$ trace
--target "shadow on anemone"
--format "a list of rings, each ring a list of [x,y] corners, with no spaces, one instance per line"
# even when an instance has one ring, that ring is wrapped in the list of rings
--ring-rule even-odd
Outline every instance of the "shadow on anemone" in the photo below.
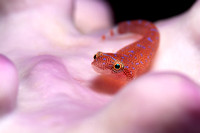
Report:
[[[117,93],[126,83],[127,82],[119,80],[115,79],[117,80],[108,77],[106,76],[101,75],[97,77],[92,81],[91,89],[92,87],[92,91],[93,90],[99,93],[103,93],[112,95],[113,94]]]

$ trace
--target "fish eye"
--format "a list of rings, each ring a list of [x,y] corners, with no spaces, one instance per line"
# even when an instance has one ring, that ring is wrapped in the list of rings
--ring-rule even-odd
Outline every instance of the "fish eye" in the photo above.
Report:
[[[101,52],[97,52],[93,57],[94,59],[98,59],[97,58],[102,56],[104,54]]]
[[[96,53],[93,58],[96,59]]]
[[[121,66],[120,64],[115,64],[114,68],[118,70],[122,67]]]
[[[118,72],[124,68],[124,66],[122,62],[118,61],[116,61],[113,66],[113,70],[116,72]]]

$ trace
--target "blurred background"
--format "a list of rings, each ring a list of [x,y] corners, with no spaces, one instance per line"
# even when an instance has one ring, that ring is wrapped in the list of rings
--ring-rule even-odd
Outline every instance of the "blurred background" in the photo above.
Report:
[[[175,0],[171,1],[165,0],[167,1],[159,0],[161,1],[145,0],[107,0],[113,11],[114,19],[115,24],[121,22],[121,21],[139,19],[144,19],[152,21],[154,21],[167,18],[174,16],[175,16],[184,12],[187,10],[194,4],[195,0]]]

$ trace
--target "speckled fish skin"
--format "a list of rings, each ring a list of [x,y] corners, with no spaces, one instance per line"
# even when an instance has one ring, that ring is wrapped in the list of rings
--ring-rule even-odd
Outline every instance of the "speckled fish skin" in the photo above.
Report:
[[[95,71],[102,74],[110,76],[114,78],[118,78],[126,80],[130,80],[134,79],[139,76],[148,71],[151,65],[159,45],[159,32],[158,30],[154,24],[148,21],[142,20],[134,20],[132,21],[128,21],[120,23],[117,28],[117,32],[120,34],[130,33],[134,33],[141,34],[143,37],[139,40],[128,45],[119,50],[115,53],[107,53],[99,52],[94,56],[94,60],[92,63],[92,65]],[[110,32],[112,36],[113,35],[113,31],[111,30]],[[101,38],[105,39],[105,35]],[[118,68],[120,69],[115,69]]]

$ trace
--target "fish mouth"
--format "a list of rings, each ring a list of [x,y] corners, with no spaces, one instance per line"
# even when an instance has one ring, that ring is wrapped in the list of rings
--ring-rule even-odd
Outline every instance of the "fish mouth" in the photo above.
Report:
[[[103,69],[99,67],[92,64],[92,68],[98,73],[106,75],[110,75],[111,73],[111,71],[107,69]]]

